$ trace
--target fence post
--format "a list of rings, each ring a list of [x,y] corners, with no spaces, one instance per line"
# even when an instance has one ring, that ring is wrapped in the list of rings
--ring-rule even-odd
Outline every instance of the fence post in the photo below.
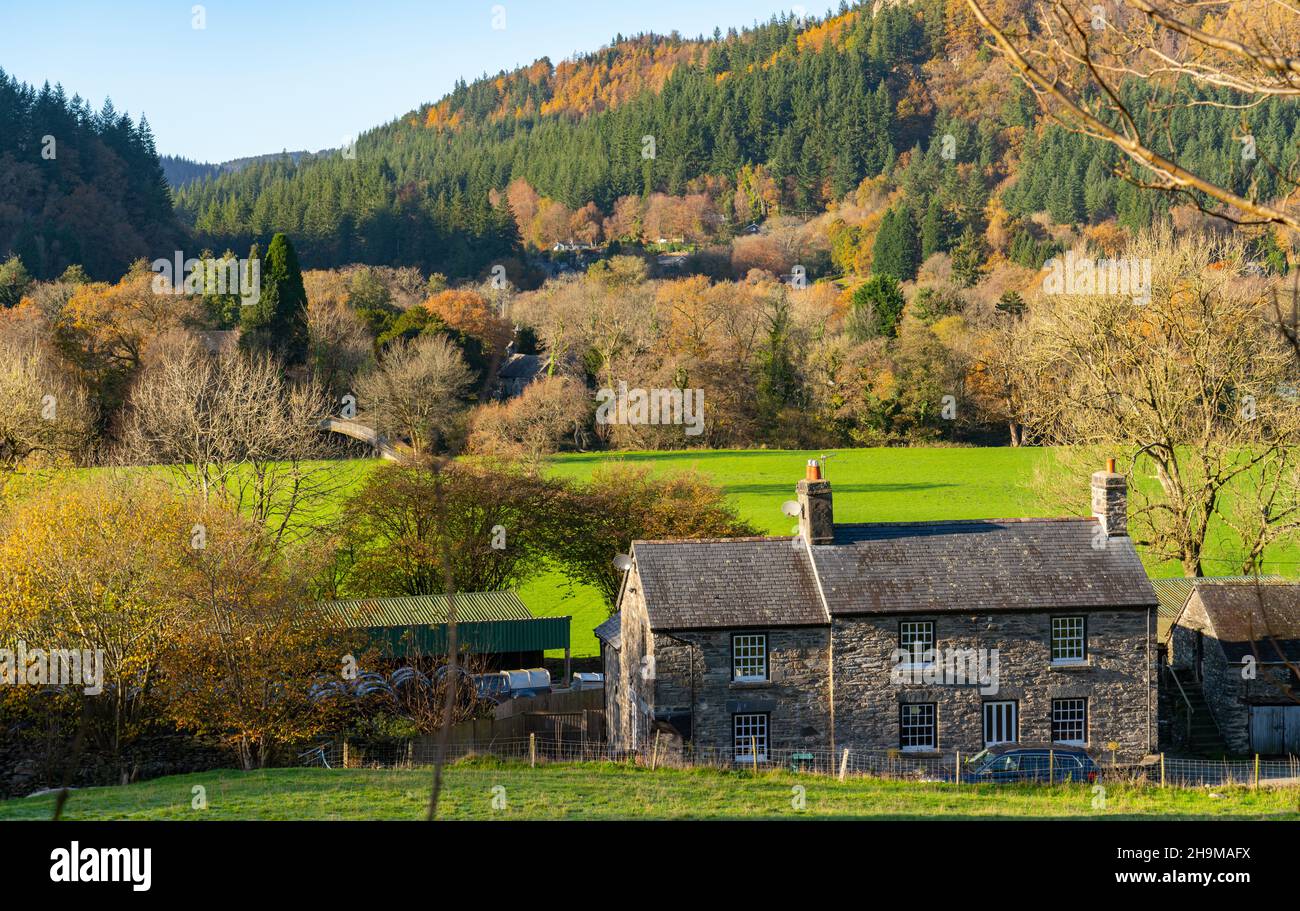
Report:
[[[531,768],[535,768],[536,760],[536,746],[535,733],[530,733],[529,738],[530,766]]]
[[[1164,788],[1166,783],[1165,766],[1165,755],[1162,751],[1160,755],[1160,787]]]
[[[345,769],[349,767],[349,743],[347,739],[344,739],[342,753],[342,765]]]
[[[661,731],[656,729],[652,753],[652,758],[650,768],[652,772],[657,768],[657,760],[659,741]]]
[[[751,752],[753,763],[753,770],[756,775],[758,771],[758,758],[756,748],[756,736],[751,734]]]
[[[847,768],[849,757],[849,748],[843,749],[839,773],[839,779],[842,783],[846,778]]]
[[[960,750],[956,750],[955,769],[955,780],[957,785],[960,786],[961,782],[961,761]]]
[[[1255,754],[1254,779],[1254,787],[1258,789],[1260,777],[1260,757],[1258,753]]]
[[[1049,748],[1049,784],[1054,783],[1054,750]]]

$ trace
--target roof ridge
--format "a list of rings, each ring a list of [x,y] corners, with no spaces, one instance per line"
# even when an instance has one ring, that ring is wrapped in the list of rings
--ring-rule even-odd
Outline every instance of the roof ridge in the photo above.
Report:
[[[999,523],[1006,524],[1096,522],[1096,516],[1056,516],[1052,517],[1021,517],[1003,518],[997,517],[965,519],[949,519],[872,522],[834,523],[835,528],[892,527],[954,525],[985,523]]]
[[[634,539],[631,544],[636,545],[699,543],[779,542],[788,543],[793,536],[766,535],[766,536],[724,537],[694,538],[668,538],[646,539]]]

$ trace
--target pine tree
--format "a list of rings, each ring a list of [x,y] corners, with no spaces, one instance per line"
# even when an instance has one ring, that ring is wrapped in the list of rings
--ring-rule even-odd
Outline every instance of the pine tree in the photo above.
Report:
[[[897,280],[887,275],[875,275],[854,291],[851,299],[852,317],[849,323],[857,329],[851,330],[860,338],[868,332],[885,337],[895,337],[897,330],[897,325],[906,303],[905,297]]]
[[[241,323],[242,330],[241,343],[246,350],[269,352],[279,357],[287,364],[298,364],[305,360],[308,344],[306,308],[307,300],[297,256],[286,235],[277,232],[272,238],[265,257],[260,264],[260,293],[257,302],[243,308]],[[254,246],[249,259],[256,257],[258,248]]]
[[[932,197],[926,211],[921,228],[921,261],[923,262],[936,252],[946,252],[950,242],[950,228],[948,216],[936,197]]]
[[[967,226],[953,252],[953,273],[961,285],[969,287],[977,283],[980,277],[980,271],[985,255],[985,247],[982,237]]]
[[[879,275],[886,275],[901,281],[907,281],[915,278],[920,262],[921,246],[910,210],[905,204],[895,209],[888,210],[883,219],[874,244],[872,272]]]

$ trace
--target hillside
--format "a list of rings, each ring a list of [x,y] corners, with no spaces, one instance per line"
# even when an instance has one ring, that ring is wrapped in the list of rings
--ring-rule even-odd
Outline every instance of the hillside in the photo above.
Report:
[[[225,173],[234,173],[252,164],[272,161],[284,158],[296,163],[310,156],[327,154],[330,150],[324,150],[314,153],[304,150],[299,150],[238,158],[218,163],[199,162],[181,156],[163,155],[160,160],[165,179],[170,187],[175,190],[192,183],[212,178]]]
[[[525,246],[545,249],[557,242],[725,241],[750,222],[781,214],[811,217],[851,198],[866,179],[888,191],[903,189],[916,228],[933,207],[934,249],[949,249],[966,228],[982,235],[998,208],[1017,219],[1046,211],[1057,224],[1087,224],[1114,217],[1127,227],[1143,227],[1168,208],[1169,199],[1138,189],[1113,174],[1118,153],[1043,121],[1031,96],[987,50],[981,50],[960,3],[917,0],[896,5],[848,7],[822,20],[775,19],[758,27],[689,40],[673,35],[618,36],[606,48],[556,64],[544,58],[528,66],[456,85],[452,93],[361,136],[355,159],[333,156],[294,163],[263,161],[177,193],[177,210],[209,247],[239,249],[277,229],[302,238],[303,263],[322,268],[353,261],[419,267],[457,277],[475,277]],[[1158,134],[1192,166],[1242,188],[1251,183],[1265,197],[1277,190],[1277,173],[1244,160],[1232,141],[1246,115],[1263,159],[1289,166],[1299,134],[1295,106],[1275,99],[1245,112],[1208,105],[1185,110]],[[1163,88],[1133,81],[1123,87],[1131,107],[1157,123]],[[1027,226],[1020,259],[1035,268],[1043,257],[1028,248],[1046,236]]]
[[[182,233],[176,220],[149,126],[142,116],[138,123],[107,100],[97,113],[79,95],[67,96],[62,86],[45,84],[39,89],[11,78],[0,68],[0,260],[17,253],[29,273],[37,279],[55,278],[74,263],[82,266],[92,279],[118,278],[132,259],[173,249]]]

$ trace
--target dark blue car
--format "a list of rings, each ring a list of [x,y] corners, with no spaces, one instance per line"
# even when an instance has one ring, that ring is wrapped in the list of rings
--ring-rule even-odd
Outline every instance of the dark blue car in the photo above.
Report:
[[[1084,749],[1066,745],[1029,747],[1010,744],[989,748],[971,757],[962,770],[962,781],[971,783],[994,782],[1035,782],[1096,781],[1100,772],[1098,765]]]

